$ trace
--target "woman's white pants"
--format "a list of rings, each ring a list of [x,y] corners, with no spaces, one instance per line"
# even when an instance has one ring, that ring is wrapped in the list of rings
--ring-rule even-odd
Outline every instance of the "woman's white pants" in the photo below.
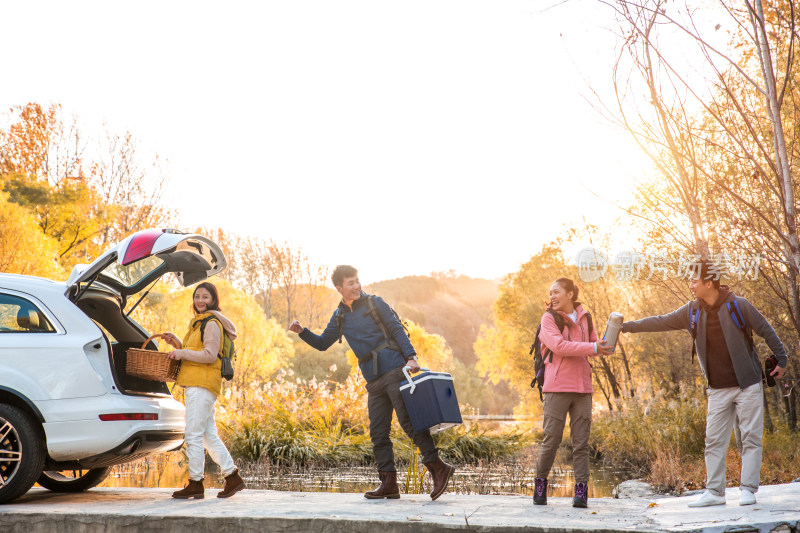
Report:
[[[205,449],[213,459],[219,466],[224,477],[233,473],[236,467],[230,454],[218,435],[215,420],[215,413],[216,395],[203,387],[185,387],[186,413],[185,443],[189,466],[189,479],[194,480],[200,480],[204,478]]]

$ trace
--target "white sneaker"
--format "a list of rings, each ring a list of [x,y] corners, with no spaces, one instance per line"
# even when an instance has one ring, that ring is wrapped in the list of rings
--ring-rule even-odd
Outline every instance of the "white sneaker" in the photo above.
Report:
[[[726,502],[725,498],[721,496],[717,496],[706,490],[700,497],[700,498],[688,504],[689,507],[702,507],[718,505],[724,505]]]
[[[739,505],[742,506],[751,505],[756,503],[756,499],[754,494],[749,490],[744,487],[740,488],[740,492]]]

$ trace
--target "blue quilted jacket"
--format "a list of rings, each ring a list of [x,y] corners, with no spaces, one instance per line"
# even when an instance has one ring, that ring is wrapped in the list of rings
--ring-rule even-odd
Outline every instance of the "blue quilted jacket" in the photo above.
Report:
[[[359,367],[366,381],[372,381],[386,372],[405,365],[406,361],[416,353],[402,325],[382,298],[374,295],[373,300],[388,334],[400,349],[399,351],[387,347],[379,351],[377,359],[377,374],[374,370],[374,364],[368,354],[387,341],[382,332],[381,328],[368,313],[367,294],[362,292],[360,298],[352,303],[352,310],[341,301],[321,335],[316,335],[305,327],[299,336],[302,340],[317,350],[325,351],[339,339],[339,329],[337,323],[337,314],[342,314],[342,333],[351,348],[359,359]]]

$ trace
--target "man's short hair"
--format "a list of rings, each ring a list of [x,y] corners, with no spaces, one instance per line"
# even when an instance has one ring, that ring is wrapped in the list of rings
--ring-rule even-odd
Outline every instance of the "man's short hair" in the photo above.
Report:
[[[719,268],[713,262],[706,259],[704,259],[692,265],[692,272],[693,276],[704,282],[707,281],[711,281],[714,288],[718,290],[720,287],[721,276]]]
[[[349,265],[339,265],[335,267],[335,268],[331,276],[331,279],[335,287],[342,286],[345,278],[349,278],[354,277],[358,275],[358,271],[353,267]]]

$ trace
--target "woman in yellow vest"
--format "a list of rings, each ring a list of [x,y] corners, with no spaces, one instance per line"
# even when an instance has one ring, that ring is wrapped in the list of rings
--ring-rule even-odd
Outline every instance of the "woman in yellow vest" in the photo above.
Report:
[[[213,284],[204,281],[196,287],[193,294],[193,310],[195,314],[189,325],[189,330],[181,342],[174,333],[168,332],[159,336],[176,349],[169,354],[169,358],[182,361],[176,384],[184,387],[186,408],[185,444],[189,465],[189,482],[183,489],[172,493],[173,498],[204,498],[204,476],[205,448],[219,466],[225,478],[225,487],[216,497],[227,498],[246,487],[230,454],[218,435],[214,417],[217,397],[221,392],[221,360],[218,356],[222,350],[223,330],[232,339],[236,339],[236,327],[220,312],[218,292]]]

